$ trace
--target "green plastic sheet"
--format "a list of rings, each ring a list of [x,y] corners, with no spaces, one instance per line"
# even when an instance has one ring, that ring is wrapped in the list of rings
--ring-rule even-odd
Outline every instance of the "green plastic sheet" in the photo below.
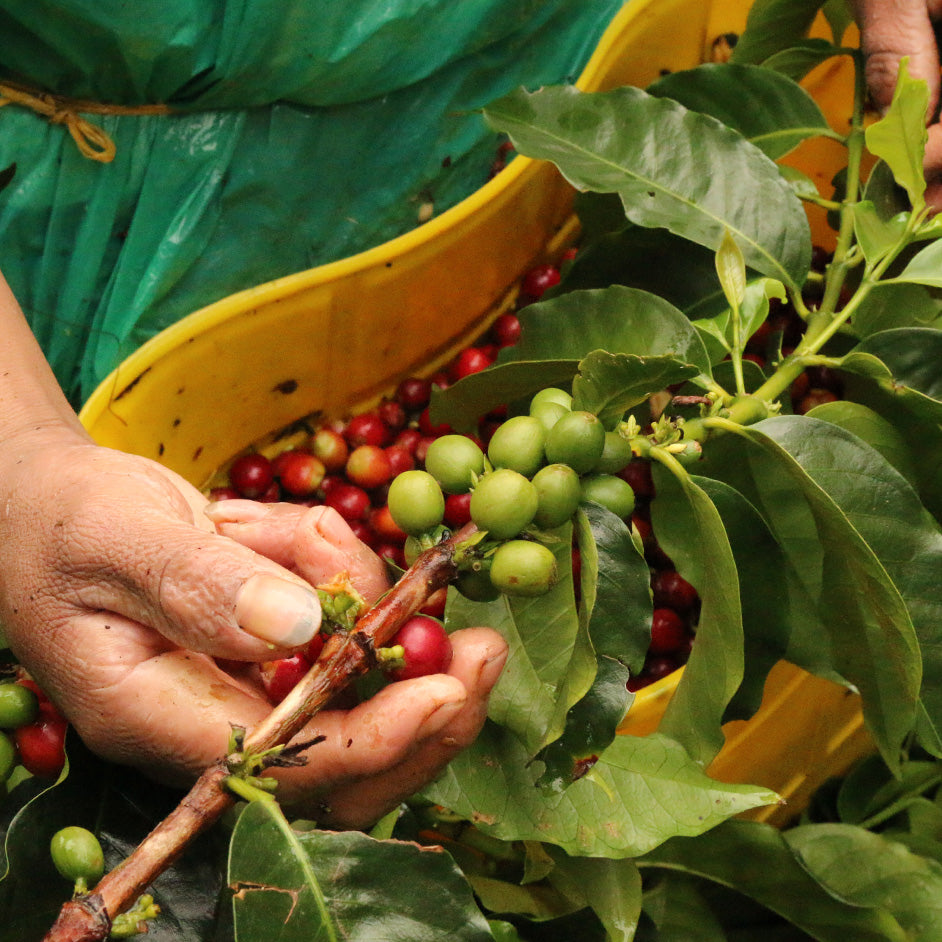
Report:
[[[103,164],[83,157],[66,130],[20,104],[0,108],[0,169],[16,163],[14,179],[0,194],[0,263],[63,387],[78,405],[116,364],[151,336],[194,310],[238,290],[362,251],[416,227],[423,203],[441,213],[487,181],[499,141],[477,113],[479,108],[520,84],[530,88],[576,79],[623,0],[163,0],[159,3],[127,3],[120,0],[0,0],[0,81],[12,80],[61,95],[120,105],[167,104],[169,115],[85,115],[108,132],[117,147],[114,161]]]

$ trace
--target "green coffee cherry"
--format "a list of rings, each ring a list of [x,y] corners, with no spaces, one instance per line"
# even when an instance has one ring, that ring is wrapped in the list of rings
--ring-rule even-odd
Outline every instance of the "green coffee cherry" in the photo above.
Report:
[[[455,582],[455,586],[459,593],[469,600],[479,602],[488,602],[493,601],[499,597],[500,593],[490,578],[489,570],[484,569],[480,570],[468,570],[460,572]]]
[[[604,441],[602,455],[592,470],[597,473],[614,474],[626,467],[633,457],[630,444],[616,431],[606,431]]]
[[[510,469],[499,469],[481,477],[472,494],[470,504],[471,519],[480,530],[486,530],[495,540],[509,539],[515,536],[532,522],[538,507],[538,494],[536,488],[526,477]]]
[[[475,477],[483,474],[485,459],[482,450],[474,441],[464,435],[447,434],[432,441],[427,450],[425,461],[425,470],[437,480],[443,490],[448,493],[465,493],[471,489]]]
[[[69,826],[58,831],[51,839],[50,850],[53,862],[58,872],[67,880],[84,886],[96,884],[104,872],[104,855],[98,839],[91,831],[79,826]]]
[[[530,405],[530,411],[532,416],[534,406],[538,406],[545,403],[555,403],[560,405],[567,411],[572,410],[572,396],[564,390],[556,387],[547,387],[537,392],[532,398]]]
[[[534,520],[537,526],[543,529],[551,529],[567,522],[575,512],[582,498],[582,490],[579,475],[568,465],[558,463],[544,466],[533,478],[532,482],[538,493],[538,507]]]
[[[38,714],[38,698],[34,692],[21,684],[13,683],[1,683],[0,688],[0,729],[15,729],[33,722]]]
[[[557,582],[557,570],[555,557],[549,549],[541,544],[526,540],[510,540],[499,547],[492,558],[490,573],[491,581],[498,590],[509,596],[535,597],[545,594]]]
[[[528,477],[532,477],[544,463],[545,429],[538,418],[520,415],[509,418],[498,427],[492,436],[488,448],[488,458],[494,468],[508,468]]]
[[[530,406],[530,415],[539,420],[546,432],[550,430],[562,416],[566,414],[570,411],[558,403],[549,401]]]
[[[567,464],[580,474],[590,471],[601,458],[605,442],[605,430],[600,420],[594,414],[584,411],[575,411],[562,416],[547,434],[545,449],[547,462]]]
[[[629,518],[634,511],[635,501],[634,491],[628,483],[617,476],[605,474],[593,474],[585,476],[582,480],[582,499],[600,504],[619,517],[625,519]]]
[[[444,498],[440,485],[432,475],[423,470],[410,470],[401,473],[394,478],[389,488],[387,499],[390,513],[398,526],[409,535],[418,536],[441,523],[444,515]]]
[[[17,759],[16,749],[13,740],[5,733],[0,730],[0,787],[6,782],[15,767]]]

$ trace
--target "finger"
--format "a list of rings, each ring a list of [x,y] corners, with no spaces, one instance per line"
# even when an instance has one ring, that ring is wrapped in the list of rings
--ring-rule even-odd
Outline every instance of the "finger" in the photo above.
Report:
[[[937,105],[940,79],[939,68],[939,55],[926,0],[857,0],[858,19],[861,27],[862,45],[866,58],[866,78],[874,104],[883,111],[890,104],[897,79],[900,59],[904,56],[909,56],[908,70],[911,76],[925,80],[929,84],[930,94],[928,114],[932,114]]]
[[[942,127],[938,123],[929,126],[924,161],[924,167],[927,184],[925,198],[928,204],[937,212],[942,210]]]
[[[449,761],[476,738],[486,718],[488,699],[506,660],[507,646],[498,634],[488,629],[467,629],[452,634],[454,657],[448,676],[459,684],[466,693],[465,702],[448,717],[439,712],[412,726],[408,740],[397,738],[397,749],[384,756],[385,769],[376,765],[368,777],[349,778],[364,767],[358,761],[351,762],[343,772],[348,780],[341,779],[327,797],[325,805],[312,811],[324,825],[339,827],[362,827],[371,823],[440,774]],[[427,677],[390,685],[382,693],[406,702],[419,696],[421,703],[428,696],[423,685],[432,679]],[[385,720],[385,706],[379,717]],[[285,797],[288,802],[292,796],[289,792]]]
[[[230,500],[211,505],[206,513],[216,525],[219,532],[297,572],[313,585],[324,584],[345,571],[353,584],[369,604],[373,602],[389,588],[385,565],[355,534],[339,513],[326,505],[309,508],[277,503],[268,505],[250,501]]]

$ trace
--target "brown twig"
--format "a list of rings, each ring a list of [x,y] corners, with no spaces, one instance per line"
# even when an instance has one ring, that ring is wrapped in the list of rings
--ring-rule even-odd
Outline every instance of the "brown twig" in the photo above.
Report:
[[[242,751],[257,754],[289,742],[337,692],[373,666],[372,650],[387,643],[402,624],[425,604],[431,594],[449,584],[457,573],[453,558],[458,545],[476,532],[471,524],[422,554],[391,590],[359,619],[353,632],[332,634],[310,672],[266,718],[246,735]],[[223,783],[230,773],[225,757],[220,757],[198,780],[177,806],[122,863],[106,874],[90,893],[65,903],[43,942],[100,942],[108,937],[114,918],[127,909],[156,877],[172,864],[198,834],[209,828],[236,799]]]

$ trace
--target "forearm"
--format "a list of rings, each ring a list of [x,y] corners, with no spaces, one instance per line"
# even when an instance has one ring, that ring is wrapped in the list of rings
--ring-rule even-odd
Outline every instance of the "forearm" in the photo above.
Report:
[[[6,442],[25,433],[45,429],[58,429],[85,435],[74,411],[69,404],[32,333],[19,305],[2,275],[0,273],[0,335],[3,339],[2,356],[0,363],[0,443]]]

